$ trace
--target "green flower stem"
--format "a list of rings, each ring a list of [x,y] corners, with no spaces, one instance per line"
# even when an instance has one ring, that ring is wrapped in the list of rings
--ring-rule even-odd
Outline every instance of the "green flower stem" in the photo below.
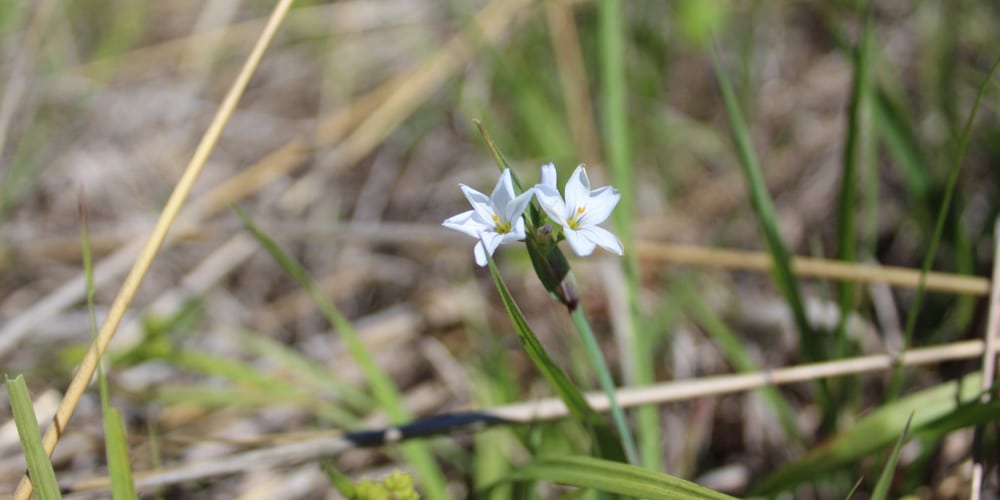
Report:
[[[608,397],[613,420],[620,436],[629,463],[637,466],[640,462],[634,439],[627,423],[622,408],[618,405],[616,397],[616,389],[608,368],[588,320],[584,314],[581,307],[576,307],[570,314],[574,325],[579,333],[591,362],[597,372],[602,389]]]

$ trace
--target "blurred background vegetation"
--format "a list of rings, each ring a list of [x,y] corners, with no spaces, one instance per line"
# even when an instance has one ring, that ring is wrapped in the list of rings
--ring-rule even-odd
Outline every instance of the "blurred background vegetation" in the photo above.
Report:
[[[633,1],[629,2],[380,0],[296,3],[265,58],[107,355],[113,403],[124,412],[135,470],[219,460],[241,451],[387,424],[349,351],[309,296],[248,236],[229,206],[236,203],[301,264],[346,317],[400,391],[412,415],[427,415],[539,398],[552,394],[523,353],[489,279],[472,261],[471,239],[440,227],[441,220],[467,208],[457,183],[487,191],[498,172],[472,121],[481,120],[523,180],[534,184],[540,164],[555,161],[562,179],[584,162],[595,186],[613,183],[626,195],[611,226],[626,240],[626,258],[571,259],[589,313],[619,384],[643,384],[817,361],[806,353],[785,300],[769,275],[674,266],[636,250],[641,242],[666,242],[743,249],[765,249],[711,59],[715,50],[749,128],[785,245],[793,254],[843,258],[919,269],[935,244],[934,230],[968,115],[998,53],[999,5],[995,1],[872,1],[868,59],[859,56],[867,4],[853,1]],[[103,317],[125,273],[274,5],[261,1],[2,0],[0,12],[0,368],[9,375],[24,373],[40,414],[51,413],[91,338],[81,277],[78,200],[87,202],[95,256],[98,319]],[[633,414],[645,465],[736,495],[883,404],[891,376],[880,373],[764,392],[691,400]],[[963,274],[989,276],[1000,181],[1000,91],[992,80],[972,128],[932,269]],[[823,360],[891,351],[902,346],[915,292],[857,286],[848,293],[829,281],[801,280],[802,294]],[[457,434],[428,441],[451,497],[466,497],[533,455],[580,448],[582,440],[559,422]],[[139,490],[172,498],[323,498],[332,488],[315,462],[278,462],[258,470],[183,481]],[[893,492],[937,499],[967,496],[971,429],[925,437],[904,449]],[[583,388],[598,387],[565,316],[534,278],[526,254],[506,246],[496,253],[506,280],[538,335]],[[62,486],[80,490],[105,470],[97,392],[85,398],[53,457]],[[931,292],[918,306],[912,347],[983,337],[987,300]],[[843,498],[858,479],[870,491],[885,455],[854,458],[789,490],[797,498]],[[340,453],[335,467],[352,477],[376,477],[407,466],[398,448]],[[929,387],[978,369],[975,359],[906,370],[901,394]],[[0,489],[12,489],[24,468],[10,425],[0,430]],[[859,118],[851,119],[858,72],[868,73]],[[843,204],[846,175],[857,192]],[[566,492],[541,486],[542,498]],[[497,495],[525,495],[516,486]]]

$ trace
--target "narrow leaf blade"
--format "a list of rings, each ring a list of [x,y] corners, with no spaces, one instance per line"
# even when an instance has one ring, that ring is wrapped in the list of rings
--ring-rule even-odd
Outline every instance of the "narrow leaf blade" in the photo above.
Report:
[[[61,494],[50,459],[44,448],[32,402],[23,376],[19,376],[12,380],[5,377],[8,395],[20,441],[24,452],[30,479],[39,499],[44,500],[61,498]]]
[[[682,500],[691,499],[710,499],[717,500],[732,499],[733,497],[676,477],[627,464],[590,457],[574,456],[544,457],[512,472],[508,479],[515,480],[539,480],[641,498]]]

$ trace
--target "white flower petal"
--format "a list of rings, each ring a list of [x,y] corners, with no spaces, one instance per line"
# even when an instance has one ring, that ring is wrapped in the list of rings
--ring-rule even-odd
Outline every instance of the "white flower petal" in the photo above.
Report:
[[[581,226],[596,225],[602,223],[608,218],[619,201],[621,196],[616,189],[610,186],[606,186],[598,189],[591,192],[587,203],[585,212],[581,215],[579,222]]]
[[[546,185],[540,184],[535,186],[534,191],[535,196],[538,201],[540,206],[553,221],[562,226],[567,225],[566,208],[565,203],[557,190]]]
[[[514,191],[511,178],[511,173],[509,169],[504,169],[499,179],[491,196],[492,204],[495,210],[499,213],[503,211],[510,203],[514,198]]]
[[[590,255],[596,247],[595,243],[586,237],[584,233],[567,228],[565,228],[565,237],[576,254],[582,257]]]
[[[504,210],[504,216],[506,217],[506,221],[512,222],[521,220],[522,215],[530,202],[534,192],[533,188],[514,198],[511,202],[507,204]]]
[[[551,187],[553,189],[558,190],[557,185],[557,172],[554,163],[550,162],[542,166],[540,180],[539,184]]]
[[[565,186],[565,200],[567,211],[566,217],[571,218],[573,214],[581,207],[585,206],[588,200],[590,193],[590,183],[583,165],[581,164],[575,170]]]
[[[484,249],[482,241],[478,241],[474,247],[474,256],[476,264],[481,267],[485,267],[488,263]]]
[[[446,219],[442,224],[443,226],[477,238],[484,231],[491,229],[492,225],[485,224],[478,216],[477,211],[471,210]]]
[[[503,241],[503,235],[498,233],[492,232],[486,232],[481,235],[484,242],[485,248],[489,255],[493,255],[495,251],[498,247]]]
[[[612,253],[619,255],[623,255],[624,251],[623,245],[615,235],[605,229],[598,226],[587,226],[579,230],[578,233],[582,237]]]
[[[525,239],[526,235],[525,228],[525,224],[523,218],[518,217],[512,224],[512,230],[505,236],[504,243],[521,240]],[[510,239],[506,238],[508,235]]]
[[[492,221],[492,218],[495,214],[495,210],[491,199],[482,193],[463,184],[459,184],[461,189],[474,209],[484,221]]]

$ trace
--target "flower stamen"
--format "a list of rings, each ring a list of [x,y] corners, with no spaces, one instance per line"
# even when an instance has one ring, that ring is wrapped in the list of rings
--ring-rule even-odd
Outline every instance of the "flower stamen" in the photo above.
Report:
[[[579,220],[580,218],[586,210],[586,206],[582,206],[577,209],[575,213],[567,222],[571,229],[577,230],[579,225]]]

